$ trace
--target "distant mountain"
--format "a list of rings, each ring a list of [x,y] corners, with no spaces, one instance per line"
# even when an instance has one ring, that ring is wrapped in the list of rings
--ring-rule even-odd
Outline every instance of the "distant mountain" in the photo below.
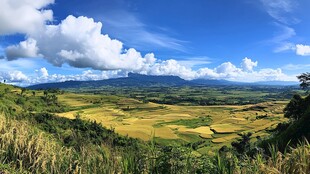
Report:
[[[39,84],[27,87],[33,89],[41,89],[58,88],[62,89],[67,88],[79,88],[83,87],[94,88],[104,86],[119,86],[117,87],[126,86],[146,87],[157,86],[231,86],[235,85],[240,86],[267,85],[282,86],[287,86],[296,85],[299,83],[295,82],[272,81],[266,82],[246,83],[240,82],[236,82],[224,80],[201,79],[197,79],[189,81],[183,79],[177,76],[166,76],[144,75],[132,73],[129,73],[127,77],[118,78],[102,80],[94,81],[71,81],[52,83]]]
[[[299,85],[299,83],[294,81],[263,81],[259,82],[256,82],[251,84],[258,85],[265,85],[280,86],[294,86]]]
[[[246,86],[257,86],[261,85],[266,86],[294,86],[299,85],[299,83],[294,81],[269,81],[251,82],[239,82],[223,80],[219,80],[201,79],[196,79],[191,81],[192,83],[204,85],[236,85],[241,86],[239,85]]]
[[[111,86],[135,86],[139,87],[156,86],[174,86],[195,85],[189,81],[187,81],[177,76],[163,76],[143,75],[139,74],[129,73],[127,77],[118,78],[102,80],[94,81],[71,81],[52,83],[39,84],[27,87],[33,89],[38,89],[59,88],[71,88],[90,87]]]
[[[189,81],[191,82],[198,85],[206,85],[215,86],[219,86],[224,85],[222,86],[233,85],[245,85],[249,83],[237,82],[225,80],[221,80],[207,79],[196,79],[194,80]]]

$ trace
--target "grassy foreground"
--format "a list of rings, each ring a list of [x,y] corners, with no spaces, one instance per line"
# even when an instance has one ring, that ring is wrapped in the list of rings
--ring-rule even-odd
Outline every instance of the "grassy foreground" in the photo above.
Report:
[[[196,157],[190,154],[190,151],[186,150],[174,149],[170,151],[166,149],[166,153],[160,153],[156,146],[149,146],[145,152],[147,155],[138,158],[134,151],[130,153],[123,151],[117,152],[105,146],[99,146],[93,147],[90,145],[77,151],[75,148],[63,146],[59,141],[49,134],[32,127],[25,121],[8,120],[1,114],[0,129],[1,133],[0,138],[0,170],[9,173],[267,173],[288,173],[310,173],[310,146],[308,142],[304,141],[294,148],[288,148],[286,152],[282,153],[278,151],[275,146],[270,146],[271,157],[267,157],[259,153],[255,157],[244,156],[241,158],[231,152],[226,153],[211,157]]]

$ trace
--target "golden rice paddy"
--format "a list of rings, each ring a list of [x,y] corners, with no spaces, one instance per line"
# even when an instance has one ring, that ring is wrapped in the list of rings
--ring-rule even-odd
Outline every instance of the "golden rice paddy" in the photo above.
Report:
[[[256,135],[267,136],[266,129],[276,125],[284,120],[282,112],[286,102],[267,102],[254,105],[233,106],[229,105],[213,106],[187,106],[165,105],[153,103],[144,103],[139,100],[114,96],[105,96],[81,94],[68,94],[58,95],[58,99],[63,103],[75,108],[74,110],[57,115],[73,119],[78,112],[82,119],[90,120],[102,123],[104,127],[113,129],[120,134],[144,140],[149,140],[154,137],[169,140],[175,140],[179,139],[185,142],[193,141],[188,137],[194,136],[214,144],[228,144],[239,137],[237,133],[248,132],[252,132]],[[186,124],[186,120],[196,119],[202,117],[210,117],[212,120],[209,125],[199,126],[190,126]],[[260,116],[269,114],[266,118],[258,118]],[[182,120],[182,123],[176,124],[177,120]]]

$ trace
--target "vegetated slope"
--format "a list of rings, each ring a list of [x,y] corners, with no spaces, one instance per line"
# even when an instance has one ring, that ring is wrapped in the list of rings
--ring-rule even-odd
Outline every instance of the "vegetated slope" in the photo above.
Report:
[[[19,171],[27,173],[134,173],[212,173],[208,170],[214,170],[213,164],[206,157],[200,158],[192,154],[190,148],[182,147],[162,147],[157,145],[152,142],[148,143],[124,136],[120,136],[112,130],[105,129],[99,123],[80,120],[78,112],[75,119],[70,119],[58,117],[39,107],[50,100],[45,99],[59,91],[26,91],[22,89],[6,85],[0,84],[0,92],[1,96],[0,101],[1,111],[0,120],[0,172],[5,171]],[[69,109],[61,105],[56,100],[52,103],[48,104],[52,107],[55,105]],[[17,104],[18,98],[25,98],[25,102]],[[29,103],[33,106],[32,112],[27,110]],[[31,95],[35,92],[37,95]]]
[[[269,143],[276,144],[277,144],[277,146],[282,152],[287,147],[285,146],[291,145],[293,146],[297,144],[304,138],[305,138],[310,141],[310,95],[304,98],[296,94],[287,106],[285,110],[285,116],[291,119],[290,120],[290,121],[286,123],[279,124],[277,128],[275,130],[275,136],[270,139],[263,142],[262,146],[267,147]]]
[[[229,85],[246,86],[266,85],[287,86],[295,84],[297,83],[293,82],[280,82],[282,81],[263,83],[248,83],[236,82],[224,80],[202,79],[190,80],[192,81],[185,80],[177,76],[149,75],[144,75],[132,73],[129,73],[127,77],[108,79],[104,80],[90,81],[69,81],[53,83],[49,83],[33,85],[28,87],[30,89],[38,89],[61,88],[61,89],[68,88],[81,88],[85,87],[89,88],[93,88],[105,86],[130,87],[142,87],[163,86],[194,86],[231,86]]]

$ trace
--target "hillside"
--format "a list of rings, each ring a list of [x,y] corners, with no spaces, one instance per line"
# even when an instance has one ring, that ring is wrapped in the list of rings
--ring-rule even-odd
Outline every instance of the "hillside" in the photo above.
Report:
[[[0,84],[0,129],[2,133],[0,136],[0,172],[25,173],[110,173],[184,173],[202,171],[197,173],[205,173],[215,169],[208,167],[212,164],[210,160],[205,161],[206,157],[200,158],[185,152],[190,152],[191,148],[178,146],[174,147],[159,146],[152,141],[146,142],[118,134],[113,130],[102,127],[102,125],[94,121],[86,121],[81,119],[78,110],[73,119],[58,117],[54,113],[66,111],[74,111],[78,108],[83,108],[83,106],[71,107],[58,102],[58,97],[51,97],[62,92],[57,90],[39,91],[26,90],[8,85]],[[54,108],[52,112],[48,110]],[[175,158],[177,156],[182,158]]]
[[[310,140],[310,105],[310,95],[304,98],[298,95],[295,95],[291,101],[287,106],[285,110],[285,115],[290,118],[290,120],[277,126],[278,127],[274,130],[275,132],[273,137],[262,143],[263,148],[268,146],[268,144],[277,144],[278,149],[282,150],[283,151],[289,145],[295,145],[303,139],[306,138],[304,139]]]
[[[28,173],[100,173],[114,173],[114,171],[120,171],[129,166],[121,166],[119,165],[112,167],[113,163],[118,163],[116,157],[122,157],[121,160],[130,160],[127,158],[138,158],[138,154],[145,149],[145,144],[135,139],[130,138],[118,135],[114,131],[106,129],[95,122],[89,122],[81,120],[78,116],[74,119],[68,119],[57,117],[53,113],[72,109],[59,103],[56,94],[60,91],[31,91],[7,85],[0,84],[0,129],[2,133],[0,136],[0,171]],[[129,154],[125,152],[132,152],[132,148],[137,151]]]

